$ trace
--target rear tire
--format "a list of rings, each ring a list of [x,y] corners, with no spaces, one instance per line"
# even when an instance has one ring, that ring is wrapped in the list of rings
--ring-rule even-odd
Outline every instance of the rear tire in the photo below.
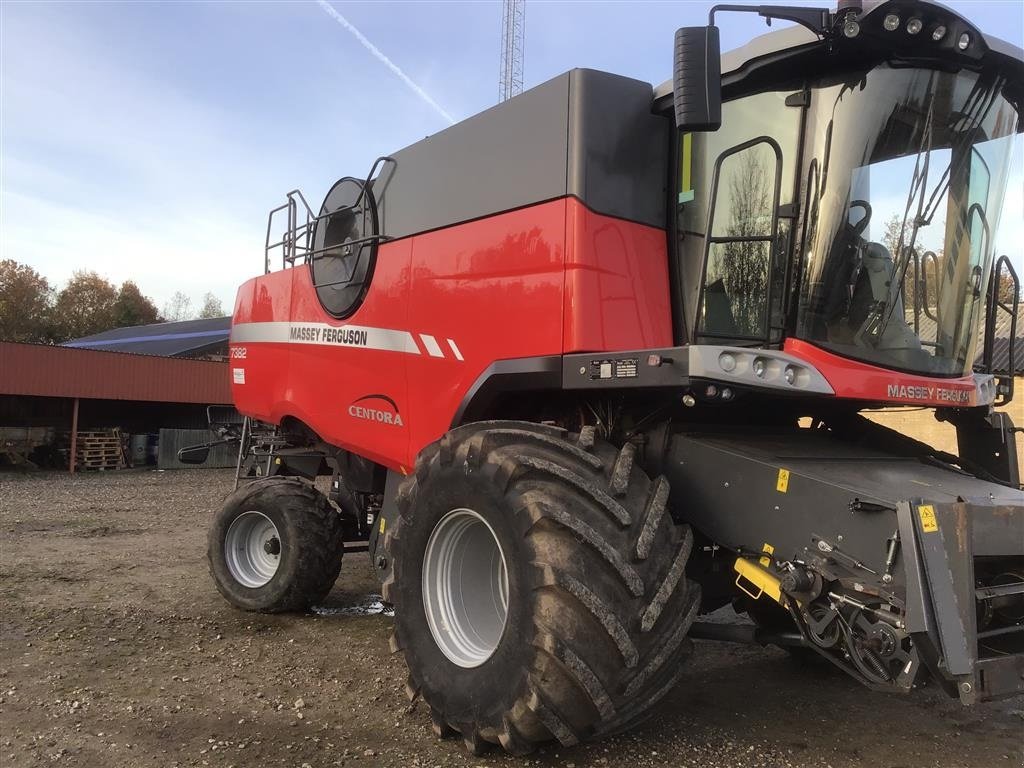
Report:
[[[414,474],[398,491],[399,515],[384,539],[395,569],[384,585],[384,598],[396,606],[394,649],[403,651],[409,668],[408,694],[428,703],[437,736],[460,733],[472,753],[497,743],[517,755],[553,739],[565,746],[627,728],[644,718],[677,681],[691,646],[685,636],[698,610],[700,588],[686,580],[685,567],[694,539],[688,527],[674,525],[667,512],[668,484],[664,477],[651,481],[635,462],[633,445],[618,450],[594,437],[593,427],[572,435],[556,427],[520,422],[484,422],[459,427],[422,452]],[[439,584],[456,584],[445,595]]]
[[[243,610],[270,613],[305,610],[321,601],[329,593],[339,574],[344,547],[341,520],[325,496],[309,484],[293,478],[277,476],[244,485],[228,497],[216,515],[208,535],[208,559],[210,571],[218,591],[231,604]]]

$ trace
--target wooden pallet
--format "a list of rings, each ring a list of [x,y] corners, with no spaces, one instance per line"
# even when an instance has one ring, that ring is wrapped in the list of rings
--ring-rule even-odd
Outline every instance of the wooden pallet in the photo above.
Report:
[[[84,456],[104,456],[113,454],[116,455],[121,453],[121,446],[110,446],[112,447],[86,448],[76,450],[76,454]]]
[[[119,469],[127,466],[122,437],[118,429],[94,431],[82,431],[77,433],[75,455],[76,467],[85,470],[91,469],[96,470]]]

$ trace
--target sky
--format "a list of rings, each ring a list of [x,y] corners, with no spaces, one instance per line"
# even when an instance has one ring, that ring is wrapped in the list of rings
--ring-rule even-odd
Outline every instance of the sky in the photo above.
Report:
[[[93,269],[114,282],[132,279],[161,307],[179,289],[197,301],[210,290],[230,308],[238,284],[261,271],[267,212],[296,187],[316,206],[337,177],[365,175],[375,157],[398,149],[495,104],[498,92],[501,2],[85,2],[60,3],[1,1],[0,6],[0,257],[28,263],[60,287],[75,269]],[[670,77],[674,31],[678,26],[706,24],[709,2],[546,2],[527,0],[524,85],[531,87],[576,66],[601,69],[659,84]],[[1024,47],[1024,4],[1019,0],[946,2],[985,31]],[[1003,240],[1020,262],[1024,247],[1021,153],[1017,150],[1006,203],[1016,229]],[[724,51],[768,30],[754,14],[731,14],[721,33]]]

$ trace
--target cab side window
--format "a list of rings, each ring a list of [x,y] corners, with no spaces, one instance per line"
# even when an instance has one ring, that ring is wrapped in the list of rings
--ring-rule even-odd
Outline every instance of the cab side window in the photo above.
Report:
[[[781,151],[775,142],[765,137],[748,142],[721,155],[716,165],[713,198],[709,226],[700,332],[706,336],[761,339],[766,336],[771,254],[778,198],[779,171]]]

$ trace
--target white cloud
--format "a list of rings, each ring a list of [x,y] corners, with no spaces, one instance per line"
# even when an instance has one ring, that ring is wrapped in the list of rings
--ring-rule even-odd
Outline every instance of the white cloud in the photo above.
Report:
[[[346,18],[325,0],[317,0],[320,7],[332,18],[351,33],[365,49],[380,61],[419,97],[445,119],[449,124],[453,124],[457,121],[446,111],[419,85],[414,81],[386,55],[375,46]]]
[[[148,75],[107,52],[82,29],[67,29],[53,16],[45,34],[27,38],[4,34],[2,163],[0,169],[0,255],[29,263],[59,286],[77,269],[93,269],[117,282],[132,278],[160,307],[178,289],[197,298],[211,290],[229,307],[240,282],[262,272],[266,213],[301,176],[323,171],[304,154],[310,149],[288,141],[264,142],[249,134],[240,118],[179,89],[170,79]],[[332,116],[331,129],[343,134],[355,128],[342,116]]]
[[[237,286],[253,275],[262,273],[263,259],[261,236],[250,228],[225,219],[195,216],[184,227],[148,219],[119,218],[5,191],[2,196],[6,222],[0,240],[0,255],[30,264],[59,286],[77,269],[93,269],[115,283],[132,280],[161,307],[175,291],[181,290],[197,299],[210,290],[228,306],[232,304]]]

